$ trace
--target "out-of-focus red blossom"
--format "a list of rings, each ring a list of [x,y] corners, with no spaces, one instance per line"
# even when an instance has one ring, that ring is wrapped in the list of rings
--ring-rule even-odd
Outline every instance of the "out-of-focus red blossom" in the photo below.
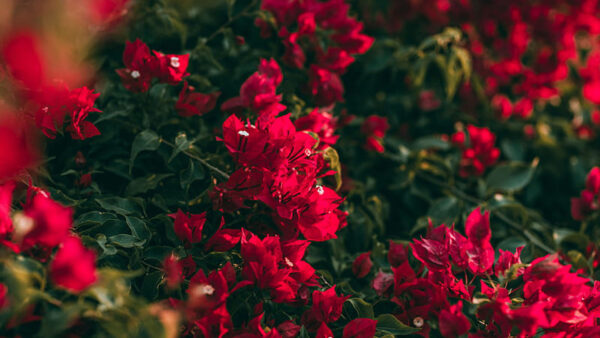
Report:
[[[101,112],[94,107],[94,103],[100,94],[94,94],[92,89],[85,87],[69,90],[64,84],[60,84],[48,89],[44,95],[39,95],[36,99],[38,107],[35,113],[35,120],[36,124],[47,137],[54,139],[58,131],[62,131],[63,126],[67,117],[69,122],[66,130],[70,132],[73,139],[81,140],[95,136],[100,135],[99,130],[90,122],[85,120],[91,112]]]
[[[194,215],[185,214],[184,212],[178,209],[177,213],[168,215],[174,219],[174,230],[176,235],[188,248],[193,244],[199,243],[202,239],[202,233],[204,225],[206,221],[206,211],[200,214]]]
[[[22,248],[27,249],[37,245],[48,248],[52,248],[60,244],[67,238],[72,225],[72,209],[65,207],[54,201],[50,197],[46,192],[36,193],[29,205],[25,205],[24,214],[28,219],[24,219],[21,225],[24,229],[16,229],[16,231],[25,233],[22,243]],[[78,247],[73,245],[73,239],[67,249],[77,251]]]
[[[0,186],[0,239],[6,239],[8,235],[12,233],[13,229],[13,225],[11,217],[12,194],[15,187],[15,182],[10,181],[1,185]]]
[[[298,131],[310,131],[316,133],[319,137],[319,149],[325,148],[328,146],[333,146],[337,141],[340,135],[334,135],[337,127],[337,119],[331,113],[318,111],[320,110],[315,109],[309,114],[301,117],[294,121],[294,125]]]
[[[2,283],[0,283],[0,310],[1,310],[9,305],[9,300],[7,295],[8,291],[8,289],[6,285]]]
[[[81,186],[82,187],[87,187],[91,185],[92,181],[92,177],[91,173],[88,173],[81,175],[80,179],[77,181],[77,185]]]
[[[434,110],[440,107],[441,103],[441,102],[436,96],[435,91],[431,90],[424,90],[419,93],[418,104],[420,109],[424,111],[429,111]]]
[[[389,127],[387,120],[387,118],[375,115],[371,115],[365,119],[361,127],[361,132],[366,135],[367,138],[365,146],[368,150],[376,151],[382,153],[384,150],[383,143],[383,139]]]
[[[497,94],[492,98],[491,105],[492,107],[501,119],[508,119],[512,115],[513,109],[513,105],[509,98],[501,94]]]
[[[329,106],[334,103],[343,101],[344,87],[338,74],[331,72],[327,69],[312,65],[310,69],[310,84],[311,92],[314,97],[316,105],[324,107]]]
[[[169,289],[174,289],[178,287],[183,280],[183,267],[177,256],[172,254],[167,256],[164,260],[162,264],[164,270],[166,282]]]
[[[19,31],[7,35],[2,44],[2,58],[11,76],[25,90],[30,90],[34,91],[42,88],[46,81],[46,65],[42,55],[39,38],[33,31]]]
[[[352,270],[354,275],[358,278],[362,278],[366,277],[369,273],[373,266],[373,263],[370,258],[370,252],[365,252],[356,258],[352,265]]]
[[[281,337],[286,338],[292,338],[296,337],[299,333],[302,327],[298,325],[293,322],[288,320],[283,322],[277,326],[277,330],[281,335]]]
[[[333,338],[333,334],[329,327],[327,326],[325,322],[323,322],[319,327],[316,333],[316,334],[315,338]]]
[[[0,182],[13,178],[23,170],[33,165],[38,156],[34,141],[28,131],[26,125],[9,116],[4,116],[0,118],[0,143],[3,147],[0,157]]]
[[[184,81],[184,85],[179,95],[179,98],[175,106],[176,110],[180,116],[188,117],[197,115],[200,116],[211,111],[215,108],[217,100],[221,93],[220,92],[216,92],[208,94],[194,92],[194,87],[188,85],[188,81]]]
[[[462,301],[459,302],[451,306],[447,309],[441,309],[439,317],[439,326],[442,336],[450,338],[451,337],[457,337],[467,333],[471,326],[470,322],[462,312]]]
[[[310,311],[306,311],[303,316],[302,321],[309,331],[315,331],[322,327],[322,324],[331,323],[337,321],[341,315],[343,303],[351,296],[344,296],[340,297],[336,295],[335,286],[334,286],[324,291],[314,290],[311,298],[313,303]]]
[[[459,174],[463,177],[476,176],[480,176],[484,173],[486,168],[495,164],[500,154],[500,150],[494,146],[496,137],[488,128],[483,127],[479,128],[472,125],[467,125],[467,134],[463,131],[459,131],[452,135],[451,140],[456,145],[462,150],[462,156],[460,164]]]
[[[366,318],[358,318],[351,321],[344,327],[343,334],[343,338],[371,338],[375,336],[377,321],[372,319]]]
[[[203,316],[209,313],[213,310],[222,306],[229,295],[229,288],[223,270],[213,271],[207,277],[201,268],[191,279],[187,291],[188,297],[187,306],[188,310],[194,313],[194,316]]]
[[[595,167],[590,170],[586,179],[586,188],[581,193],[579,198],[571,198],[571,214],[574,219],[580,221],[584,220],[589,215],[599,209],[600,191],[600,168]]]
[[[397,243],[391,240],[389,242],[388,261],[392,267],[396,267],[408,260],[408,253],[405,245]]]
[[[127,8],[130,0],[88,0],[88,2],[90,17],[94,23],[106,28],[111,28],[121,23],[123,17],[127,12]]]
[[[376,275],[372,282],[371,286],[376,292],[380,296],[384,296],[389,297],[393,288],[392,287],[394,284],[394,274],[385,273],[380,270]]]
[[[78,237],[69,236],[64,241],[58,250],[53,260],[50,265],[50,276],[55,284],[62,287],[70,290],[74,292],[81,292],[96,282],[97,276],[95,262],[96,256],[94,252],[85,248]]]
[[[295,0],[288,1],[262,0],[261,9],[269,12],[274,16],[279,36],[285,48],[283,59],[285,63],[296,68],[303,68],[307,60],[307,55],[316,55],[316,60],[310,60],[310,89],[317,106],[328,106],[343,100],[344,89],[339,77],[354,60],[351,54],[364,54],[371,46],[374,39],[362,33],[363,29],[363,24],[348,15],[350,6],[342,1],[330,1],[326,2]],[[271,25],[261,18],[257,18],[254,24],[260,28],[262,38],[271,36]],[[324,44],[320,40],[323,34],[327,34],[327,49],[323,50]],[[317,30],[322,34],[316,34]]]

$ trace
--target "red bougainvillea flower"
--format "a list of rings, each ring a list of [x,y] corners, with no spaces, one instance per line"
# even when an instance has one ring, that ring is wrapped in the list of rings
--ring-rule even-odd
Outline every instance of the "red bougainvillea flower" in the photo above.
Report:
[[[173,254],[167,256],[164,260],[162,264],[164,270],[166,282],[169,289],[174,289],[178,287],[183,280],[183,267],[178,258]]]
[[[483,174],[486,168],[495,164],[500,154],[500,150],[494,147],[496,137],[490,130],[484,127],[479,128],[468,124],[467,129],[469,139],[467,143],[465,132],[460,131],[452,135],[452,142],[462,149],[462,158],[460,164],[459,174],[463,177],[468,177],[472,175],[479,176]]]
[[[194,92],[194,87],[188,85],[188,81],[184,81],[184,85],[179,95],[179,98],[175,106],[175,108],[179,115],[186,117],[198,115],[199,116],[211,111],[215,108],[216,102],[221,93],[220,92],[216,92],[208,94]]]
[[[305,116],[301,117],[294,121],[294,125],[298,131],[310,131],[316,133],[319,137],[319,149],[323,149],[328,146],[332,146],[336,143],[339,136],[334,134],[337,127],[337,118],[334,118],[329,112],[321,112],[317,109],[314,109],[311,113]]]
[[[153,77],[158,71],[159,64],[157,59],[151,52],[149,47],[138,38],[136,41],[132,42],[127,41],[123,55],[123,62],[126,68],[115,70],[121,78],[126,89],[133,92],[144,92],[148,90],[150,86]]]
[[[367,136],[367,141],[365,147],[369,150],[380,152],[380,153],[384,151],[383,144],[383,138],[389,127],[387,120],[387,118],[375,115],[371,115],[365,119],[361,127],[361,132]]]
[[[9,302],[7,294],[8,293],[8,289],[5,284],[1,283],[0,284],[0,310],[9,305]]]
[[[11,181],[7,182],[7,183],[0,185],[0,239],[6,239],[8,235],[12,233],[13,229],[13,225],[11,217],[11,213],[12,195],[15,185],[15,183]]]
[[[327,326],[325,322],[322,322],[317,331],[316,334],[315,338],[333,338],[333,334],[329,327]]]
[[[221,306],[226,300],[229,295],[229,290],[226,278],[222,270],[214,271],[210,273],[207,277],[201,268],[191,279],[187,290],[188,296],[188,300],[187,305],[188,309],[193,311],[198,316],[203,315],[212,310]]]
[[[72,209],[65,207],[54,201],[44,192],[40,192],[35,195],[31,201],[24,209],[24,215],[29,218],[20,226],[30,228],[30,230],[24,229],[18,231],[26,233],[21,246],[25,249],[38,245],[50,248],[57,246],[67,238],[72,225]],[[78,248],[73,249],[72,240],[69,249],[77,250]]]
[[[31,166],[37,158],[37,153],[35,149],[33,141],[27,133],[24,125],[11,117],[0,117],[0,143],[4,148],[0,154],[0,182],[13,178],[21,171]]]
[[[394,274],[385,273],[379,270],[372,282],[371,286],[379,296],[389,297],[393,288],[392,287],[394,284]]]
[[[343,334],[343,338],[371,338],[375,336],[377,321],[372,319],[366,318],[358,318],[351,321],[344,327]]]
[[[462,311],[462,303],[460,300],[458,303],[451,306],[447,309],[441,309],[439,317],[439,325],[441,334],[445,337],[457,337],[466,333],[469,331],[471,324]]]
[[[22,31],[8,35],[6,40],[2,43],[2,58],[14,80],[18,82],[23,89],[36,91],[41,88],[46,82],[46,65],[44,61],[39,39],[35,33],[27,31]]]
[[[204,225],[206,221],[206,212],[195,215],[189,215],[179,209],[175,214],[170,214],[169,216],[174,219],[174,229],[175,233],[180,240],[185,243],[186,247],[191,247],[192,244],[199,243],[202,239],[202,233]]]
[[[54,283],[57,285],[75,292],[80,292],[84,290],[94,283],[97,279],[95,260],[96,256],[94,252],[85,248],[78,237],[68,236],[64,241],[58,250],[50,266],[50,275]]]
[[[234,247],[239,243],[241,239],[242,233],[241,229],[222,229],[225,223],[223,218],[222,218],[220,226],[210,239],[206,242],[205,247],[205,251],[213,250],[219,252],[225,252],[230,250]]]
[[[600,168],[595,167],[590,170],[586,179],[586,188],[581,193],[579,198],[571,198],[571,212],[573,219],[581,221],[591,213],[599,209],[600,207]]]
[[[352,270],[354,275],[358,278],[362,278],[366,277],[369,273],[373,266],[373,263],[370,258],[370,252],[365,252],[356,258],[352,265]]]
[[[180,55],[170,54],[166,55],[156,51],[153,51],[158,61],[158,66],[155,70],[155,76],[158,78],[160,82],[175,85],[181,82],[185,76],[190,75],[186,71],[188,66],[189,58],[189,54]]]
[[[344,88],[339,75],[321,67],[313,65],[310,69],[310,84],[311,92],[314,98],[316,106],[325,107],[329,106],[333,103],[343,101]]]
[[[394,242],[394,241],[390,240],[389,242],[388,261],[392,267],[396,267],[408,260],[408,254],[407,249],[405,245]]]
[[[305,311],[303,318],[303,322],[310,331],[316,331],[321,325],[321,323],[329,323],[337,321],[341,315],[343,303],[351,296],[344,296],[340,297],[336,295],[335,286],[334,286],[324,291],[314,290],[311,298],[313,303],[310,311]]]

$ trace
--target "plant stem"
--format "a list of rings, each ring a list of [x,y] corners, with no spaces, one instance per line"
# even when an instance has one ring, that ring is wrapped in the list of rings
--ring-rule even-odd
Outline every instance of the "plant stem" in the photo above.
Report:
[[[186,150],[183,150],[182,153],[183,153],[189,157],[196,160],[204,165],[204,166],[217,173],[227,180],[229,179],[230,175],[226,173],[218,168],[212,165],[205,160],[193,154]],[[160,141],[174,149],[176,148],[176,146],[168,141],[161,138]]]

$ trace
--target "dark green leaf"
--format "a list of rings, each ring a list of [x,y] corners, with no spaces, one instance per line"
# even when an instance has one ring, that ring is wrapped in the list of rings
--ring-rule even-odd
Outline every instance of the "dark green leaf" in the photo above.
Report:
[[[160,138],[154,131],[148,130],[144,130],[136,136],[133,142],[132,146],[130,159],[129,172],[131,173],[135,159],[140,152],[148,150],[156,150],[160,145]]]
[[[396,336],[406,335],[410,335],[415,333],[419,331],[420,329],[408,326],[401,322],[391,314],[382,314],[376,318],[377,322],[377,330],[392,334]]]
[[[519,163],[515,162],[497,166],[490,172],[486,179],[487,188],[492,191],[505,191],[509,192],[521,190],[523,188],[530,182],[537,166],[537,160],[534,160],[532,164]]]

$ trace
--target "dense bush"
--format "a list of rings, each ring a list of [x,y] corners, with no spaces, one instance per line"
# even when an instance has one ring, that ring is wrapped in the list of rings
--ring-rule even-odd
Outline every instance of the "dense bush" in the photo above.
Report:
[[[238,0],[216,1],[166,0],[8,0],[0,29],[2,66],[0,140],[0,336],[372,337],[411,336],[454,337],[600,337],[600,284],[596,283],[600,238],[600,183],[598,127],[600,120],[600,5],[595,0],[507,1],[446,0]]]

